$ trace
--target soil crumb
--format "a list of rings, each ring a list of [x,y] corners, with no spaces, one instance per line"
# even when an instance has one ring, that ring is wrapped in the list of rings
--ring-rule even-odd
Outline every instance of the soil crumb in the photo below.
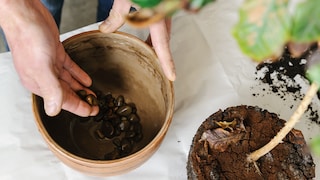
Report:
[[[284,54],[276,61],[270,61],[264,62],[260,64],[256,67],[256,80],[258,80],[262,83],[269,85],[269,89],[263,89],[263,91],[276,94],[278,96],[284,101],[286,101],[286,95],[290,94],[294,97],[294,101],[301,101],[305,95],[301,91],[302,87],[299,83],[299,80],[309,83],[305,75],[306,73],[306,68],[307,60],[317,48],[317,46],[313,45],[300,57],[296,58],[292,57],[287,49],[285,49]],[[319,115],[317,110],[313,108],[311,103],[308,107],[307,111],[309,119],[314,122],[320,125]],[[252,93],[253,96],[258,96],[262,94],[256,93]],[[295,105],[290,105],[291,109]],[[318,99],[320,95],[318,92]]]

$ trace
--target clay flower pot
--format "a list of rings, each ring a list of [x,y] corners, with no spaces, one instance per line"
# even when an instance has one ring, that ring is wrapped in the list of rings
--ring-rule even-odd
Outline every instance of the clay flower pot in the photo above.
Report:
[[[171,122],[174,108],[174,94],[173,85],[164,75],[155,53],[149,46],[139,39],[131,35],[119,32],[108,34],[104,34],[97,31],[91,31],[76,35],[68,39],[63,42],[66,51],[75,62],[89,74],[93,81],[92,88],[97,89],[103,93],[107,93],[111,92],[114,96],[123,95],[126,101],[134,103],[139,114],[143,135],[142,140],[135,144],[132,154],[117,159],[109,160],[103,160],[104,154],[112,149],[112,144],[106,140],[97,140],[92,133],[92,127],[87,124],[83,124],[70,113],[65,111],[54,117],[47,116],[44,111],[42,98],[33,94],[33,107],[36,123],[41,134],[51,150],[63,163],[81,172],[97,176],[110,176],[125,173],[140,166],[156,152],[164,138]]]
[[[313,179],[315,176],[315,165],[312,157],[301,131],[294,129],[284,138],[282,143],[278,145],[272,150],[258,160],[255,165],[247,161],[247,155],[263,146],[271,140],[284,125],[286,121],[281,119],[276,115],[258,107],[241,105],[241,106],[230,107],[225,110],[220,110],[208,117],[199,127],[193,139],[188,158],[187,170],[188,174],[188,179],[196,179],[200,180],[209,179],[295,179]]]

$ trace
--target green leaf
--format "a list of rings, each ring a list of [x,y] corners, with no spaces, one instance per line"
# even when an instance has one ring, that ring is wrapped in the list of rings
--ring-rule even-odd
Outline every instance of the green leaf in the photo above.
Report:
[[[293,14],[292,15],[293,21],[293,25],[291,35],[291,39],[296,42],[303,43],[314,42],[320,39],[320,1],[318,0],[307,0],[297,5],[295,10]]]
[[[306,73],[306,77],[312,82],[314,82],[320,85],[320,63],[318,64],[313,65],[307,69]]]
[[[311,142],[310,146],[311,148],[315,153],[316,154],[320,156],[320,136],[317,136],[316,138],[315,136]]]
[[[132,2],[138,5],[142,8],[150,8],[155,6],[159,4],[162,0],[131,0]]]
[[[256,61],[260,61],[264,60],[269,57],[274,56],[278,56],[282,53],[283,47],[288,40],[290,36],[290,30],[291,20],[290,16],[288,12],[288,0],[246,0],[240,8],[239,13],[239,21],[233,29],[233,35],[237,41],[243,53],[247,55]]]

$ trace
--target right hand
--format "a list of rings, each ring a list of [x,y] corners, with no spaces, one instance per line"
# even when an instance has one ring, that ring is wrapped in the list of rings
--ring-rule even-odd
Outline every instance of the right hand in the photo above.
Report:
[[[0,24],[4,31],[11,51],[15,67],[23,85],[32,92],[40,96],[44,99],[44,105],[46,113],[50,116],[55,116],[63,109],[71,112],[80,116],[90,116],[97,114],[99,110],[97,106],[92,107],[88,104],[80,99],[75,92],[82,89],[92,93],[87,87],[91,85],[92,81],[90,77],[77,65],[72,61],[65,51],[63,46],[59,39],[59,32],[54,20],[48,10],[42,5],[40,1],[20,0],[0,0]]]

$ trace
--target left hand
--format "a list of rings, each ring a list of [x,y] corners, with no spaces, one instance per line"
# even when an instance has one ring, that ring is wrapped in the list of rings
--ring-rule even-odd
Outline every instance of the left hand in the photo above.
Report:
[[[160,21],[153,24],[149,27],[150,31],[151,41],[152,42],[148,44],[153,45],[153,46],[161,64],[163,70],[166,76],[169,80],[174,81],[176,77],[174,64],[169,45],[170,36],[169,33],[171,25],[171,22],[164,19]],[[120,27],[125,23],[125,16],[128,14],[132,4],[130,0],[115,0],[111,11],[108,18],[101,24],[99,28],[101,32],[108,33],[116,31]]]

